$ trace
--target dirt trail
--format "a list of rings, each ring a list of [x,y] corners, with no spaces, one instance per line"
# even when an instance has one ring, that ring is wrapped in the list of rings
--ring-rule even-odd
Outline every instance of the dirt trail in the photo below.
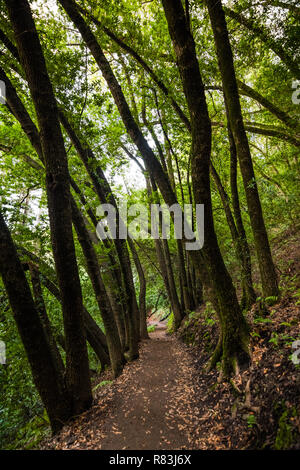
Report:
[[[122,449],[138,450],[143,449],[192,449],[194,432],[192,426],[200,412],[195,405],[196,399],[193,384],[194,367],[191,358],[183,345],[173,337],[166,336],[164,328],[159,328],[154,332],[150,334],[151,339],[142,342],[139,359],[131,364],[127,364],[122,375],[110,385],[101,390],[99,397],[97,397],[95,406],[69,426],[65,427],[61,434],[51,441],[51,447],[58,449],[105,449],[109,450]]]

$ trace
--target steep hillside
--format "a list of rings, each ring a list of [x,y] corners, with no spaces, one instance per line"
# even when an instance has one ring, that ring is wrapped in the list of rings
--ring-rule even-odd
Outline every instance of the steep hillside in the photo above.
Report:
[[[294,364],[291,355],[297,351],[292,348],[292,343],[300,338],[299,320],[300,316],[300,252],[298,238],[299,232],[293,229],[274,241],[273,251],[278,262],[281,282],[281,300],[273,304],[277,300],[269,298],[263,305],[260,298],[247,315],[247,319],[251,329],[252,363],[250,369],[243,371],[230,383],[218,383],[218,371],[207,372],[207,361],[216,344],[218,336],[218,328],[211,308],[207,306],[192,314],[184,320],[177,334],[192,353],[201,372],[198,381],[200,402],[203,410],[199,433],[205,434],[204,446],[208,449],[248,448],[252,449],[263,448],[279,449],[300,448],[300,365]]]

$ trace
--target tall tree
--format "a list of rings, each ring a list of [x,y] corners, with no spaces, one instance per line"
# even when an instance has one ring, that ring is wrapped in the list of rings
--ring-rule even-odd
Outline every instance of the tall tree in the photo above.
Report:
[[[63,139],[59,123],[57,107],[47,70],[43,53],[28,1],[24,0],[13,0],[6,3],[18,50],[31,93],[36,112],[41,135],[42,150],[46,166],[46,181],[52,245],[56,268],[61,294],[66,344],[66,382],[71,395],[73,413],[77,414],[88,408],[92,402],[92,397],[86,341],[83,320],[83,309],[81,289],[76,259],[72,229],[72,219],[70,199],[68,165]]]
[[[115,377],[117,377],[121,372],[125,361],[123,355],[121,344],[117,327],[107,292],[101,276],[99,262],[83,218],[73,198],[71,199],[72,212],[72,217],[77,236],[83,251],[87,266],[87,270],[95,293],[96,298],[103,321],[105,329],[112,370]]]
[[[47,334],[35,305],[24,271],[9,231],[2,214],[0,212],[0,271],[9,299],[20,336],[24,345],[31,369],[34,382],[45,406],[48,414],[51,426],[53,432],[57,432],[63,425],[73,415],[73,410],[71,398],[66,387],[63,373],[51,346],[49,340],[49,334]]]
[[[214,36],[219,66],[221,74],[225,98],[228,109],[228,116],[234,140],[242,174],[252,228],[259,265],[263,291],[264,296],[278,296],[279,292],[276,272],[272,257],[257,186],[252,161],[249,145],[243,121],[231,46],[229,40],[227,26],[221,0],[206,0]]]
[[[191,119],[192,139],[192,152],[191,163],[194,198],[196,204],[204,204],[205,224],[205,241],[202,250],[205,265],[209,274],[214,296],[218,304],[217,309],[221,325],[221,337],[213,358],[213,364],[221,358],[223,363],[223,373],[228,376],[234,369],[238,360],[242,362],[249,359],[248,343],[249,339],[247,325],[241,312],[231,278],[225,266],[219,247],[214,227],[211,198],[209,172],[211,148],[211,123],[208,113],[203,83],[196,54],[195,45],[193,38],[190,32],[185,13],[180,0],[162,0],[166,18],[175,53]]]
[[[121,271],[123,275],[123,282],[122,286],[124,290],[126,299],[126,304],[125,308],[129,334],[129,350],[128,357],[132,360],[138,357],[139,321],[139,315],[129,255],[128,249],[125,240],[121,239],[117,236],[113,240],[119,260]],[[59,115],[62,123],[67,132],[91,179],[93,186],[101,204],[111,203],[114,207],[118,218],[120,220],[118,207],[113,193],[102,169],[97,161],[93,152],[88,146],[84,147],[75,132],[67,118],[61,111]],[[119,224],[116,229],[119,230]]]
[[[131,238],[128,238],[128,245],[129,245],[139,278],[139,303],[140,321],[139,326],[140,324],[140,335],[141,339],[149,339],[147,328],[147,323],[146,300],[146,280],[143,268],[136,248],[134,242]]]

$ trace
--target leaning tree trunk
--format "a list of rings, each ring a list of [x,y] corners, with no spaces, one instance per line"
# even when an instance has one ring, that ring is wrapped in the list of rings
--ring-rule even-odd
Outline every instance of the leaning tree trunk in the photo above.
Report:
[[[164,283],[170,302],[171,307],[174,317],[174,326],[175,330],[179,328],[184,314],[178,297],[170,254],[168,242],[167,240],[158,238],[154,240],[157,258],[159,263]],[[157,192],[157,187],[154,178],[152,177],[145,176],[148,195],[149,199],[152,200],[152,196],[154,197],[155,203],[160,203],[159,198]]]
[[[57,362],[49,343],[49,338],[46,332],[34,303],[29,286],[26,279],[24,271],[12,239],[1,213],[0,214],[0,271],[8,296],[19,333],[26,352],[31,369],[34,382],[45,406],[50,422],[52,430],[54,433],[60,430],[64,424],[73,415],[72,403],[64,382],[64,378],[60,366]]]
[[[0,67],[0,78],[6,83],[6,98],[9,110],[19,122],[23,130],[37,153],[40,159],[44,164],[44,159],[38,131],[11,83],[4,71]],[[87,339],[97,355],[103,367],[107,364],[109,364],[109,358],[107,352],[107,346],[105,336],[85,308],[83,308],[84,323],[86,330]],[[80,190],[73,179],[69,179],[74,190],[79,196],[84,205],[86,202]],[[31,253],[26,250],[22,249],[26,256],[27,256],[35,262],[39,264],[41,260]],[[28,163],[36,169],[44,171],[44,167],[38,164],[33,160],[28,159]],[[88,211],[89,214],[93,222],[97,225],[97,223],[92,212]]]
[[[256,300],[256,295],[253,284],[252,275],[252,271],[250,249],[249,247],[241,213],[237,183],[237,157],[235,144],[229,123],[228,124],[228,134],[230,146],[230,183],[233,212],[237,230],[241,246],[241,253],[244,267],[243,272],[242,286],[243,290],[243,296],[241,301],[242,309],[248,310]]]
[[[168,240],[163,238],[161,245],[165,263],[168,281],[170,292],[171,303],[174,316],[174,328],[175,330],[179,328],[182,320],[184,316],[184,312],[183,308],[184,304],[184,297],[183,300],[183,307],[179,300],[175,281],[174,274],[169,247]],[[183,298],[183,291],[182,296]]]
[[[117,237],[113,240],[120,264],[121,271],[123,276],[123,286],[127,301],[125,315],[125,320],[128,326],[129,340],[129,349],[128,356],[131,361],[138,357],[139,321],[139,315],[130,261],[127,245],[125,240],[119,238],[117,233]],[[95,190],[101,204],[108,203],[113,204],[119,219],[119,211],[112,191],[109,184],[92,151],[89,147],[84,147],[78,137],[67,118],[62,112],[59,112],[60,119],[75,147],[77,152],[81,159],[92,181]],[[91,167],[91,162],[94,162],[95,169]],[[119,228],[117,223],[117,229]]]
[[[36,308],[37,312],[38,311],[42,324],[44,328],[47,339],[52,351],[53,357],[55,358],[55,362],[58,366],[60,372],[63,376],[64,372],[64,364],[59,351],[52,331],[52,327],[47,313],[46,308],[43,297],[40,275],[38,268],[30,261],[27,265],[29,269]]]
[[[241,309],[249,310],[249,309],[256,299],[256,295],[252,283],[251,271],[250,252],[246,253],[246,248],[249,246],[245,244],[248,242],[242,237],[238,231],[237,226],[230,208],[229,198],[222,184],[221,180],[212,163],[211,164],[211,173],[218,189],[223,206],[226,218],[231,234],[234,245],[237,259],[240,265],[241,281],[242,290]]]
[[[73,0],[58,0],[80,32],[84,40],[89,48],[107,83],[129,135],[138,148],[144,160],[147,169],[155,180],[168,206],[178,202],[168,178],[143,135],[133,117],[121,88],[102,50],[93,33],[78,11],[76,4]],[[248,352],[247,344],[248,334],[244,319],[241,314],[231,279],[226,269],[220,254],[212,224],[212,229],[208,236],[214,235],[215,239],[210,245],[211,250],[206,250],[209,262],[203,263],[203,256],[193,252],[193,260],[201,265],[203,271],[201,275],[203,282],[214,285],[214,304],[218,310],[222,311],[223,317],[229,316],[224,324],[228,326],[228,333],[224,334],[223,356],[224,370],[229,373],[231,369],[235,358],[242,355],[242,351]],[[197,181],[197,164],[199,159],[195,158],[193,172],[195,184],[193,188],[201,188],[202,182],[206,183],[205,194],[209,203],[206,208],[207,215],[212,220],[209,184],[209,161],[203,161],[205,171],[208,175],[204,182],[202,174]],[[207,139],[207,126],[198,133],[198,129],[192,131],[193,138],[204,138],[204,143]],[[193,91],[192,102],[195,98],[195,104],[199,102],[198,88],[199,80]],[[201,101],[205,100],[204,89],[201,82]],[[207,202],[200,195],[195,202]],[[190,56],[190,48],[183,52]],[[197,119],[193,119],[195,124],[200,118],[197,112]],[[183,25],[186,30],[185,18],[183,13],[184,20]],[[194,62],[198,65],[195,53]],[[183,38],[187,38],[184,30]],[[194,82],[194,74],[190,78]],[[205,145],[204,153],[208,150]],[[183,55],[181,50],[178,56]],[[203,123],[208,123],[206,118]],[[184,69],[186,64],[184,63],[182,68]],[[179,3],[176,1],[176,8]],[[190,67],[186,68],[191,72]],[[201,115],[199,125],[201,123]]]
[[[51,83],[49,79],[41,46],[29,5],[28,0],[5,0],[14,33],[19,53],[31,93],[37,116],[41,137],[42,151],[46,166],[46,182],[52,246],[61,294],[66,344],[66,382],[72,398],[72,405],[74,414],[78,414],[87,409],[92,403],[92,397],[86,341],[82,314],[83,304],[72,230],[72,223],[67,158],[58,118],[58,113]]]
[[[21,257],[25,257],[25,260],[30,259],[35,265],[36,269],[39,269],[42,284],[46,287],[51,294],[61,303],[61,298],[59,288],[57,287],[57,283],[56,274],[53,268],[36,255],[23,247],[19,246],[18,245],[17,249]],[[86,331],[87,338],[90,343],[89,337],[93,336],[95,337],[94,342],[98,342],[102,347],[104,351],[108,354],[107,342],[105,335],[84,306],[83,309],[83,315],[84,323]],[[109,365],[109,361],[104,363]],[[95,351],[97,355],[97,350],[95,350]]]
[[[153,128],[146,118],[144,109],[143,121],[151,134],[156,146],[163,169],[170,179],[174,193],[176,194],[176,188],[171,155],[171,143],[163,125],[162,120],[158,108],[156,109],[159,116],[161,127],[165,137],[168,155],[168,166],[166,163],[165,157],[161,146]],[[187,269],[185,263],[184,250],[182,240],[177,239],[178,263],[183,295],[183,300],[182,304],[184,313],[183,315],[189,312],[193,309],[189,290]],[[184,198],[180,172],[178,164],[178,160],[175,155],[176,160],[178,177],[179,179],[179,184],[181,192],[182,205],[184,202]],[[156,104],[158,106],[156,93],[154,90]]]
[[[74,199],[71,199],[72,213],[72,217],[77,236],[84,255],[87,267],[87,271],[91,281],[95,295],[103,321],[105,329],[112,370],[115,377],[116,377],[122,372],[124,361],[125,363],[117,327],[111,306],[100,272],[100,267],[98,262],[97,255],[95,251],[83,218],[78,208]]]
[[[279,291],[277,277],[272,257],[257,186],[252,161],[249,145],[243,121],[235,72],[232,52],[224,13],[221,0],[206,0],[213,31],[225,98],[228,109],[228,115],[230,126],[232,131],[242,174],[249,212],[259,266],[263,292],[264,296],[279,296]]]
[[[107,346],[106,338],[104,334],[95,321],[84,307],[83,311],[84,323],[85,324],[87,340],[97,356],[100,362],[103,369],[106,365],[110,365],[110,363]],[[42,273],[37,265],[35,265],[35,269],[38,271],[41,282],[54,297],[61,303],[61,299],[60,292],[55,282],[50,279],[44,272]],[[60,339],[60,344],[62,344],[65,350],[65,340],[62,334],[59,339]],[[38,262],[38,257],[33,261]],[[55,272],[53,277],[51,278],[55,279]],[[26,251],[28,257],[29,252]]]
[[[128,243],[131,251],[138,275],[139,279],[139,300],[140,322],[140,335],[141,339],[149,339],[147,328],[146,311],[146,281],[145,276],[138,254],[133,241],[129,236]]]
[[[202,252],[204,262],[209,274],[215,300],[218,305],[217,312],[220,320],[221,332],[221,346],[214,356],[214,362],[222,357],[223,371],[227,377],[235,368],[237,359],[242,362],[249,360],[249,351],[248,347],[249,337],[248,329],[244,318],[241,312],[231,278],[225,266],[218,244],[213,222],[209,172],[211,147],[211,125],[208,113],[203,83],[200,72],[193,38],[189,30],[183,8],[180,0],[163,0],[163,4],[170,34],[172,40],[180,74],[191,118],[192,138],[192,158],[191,163],[194,198],[196,204],[204,204],[205,230],[205,240]]]

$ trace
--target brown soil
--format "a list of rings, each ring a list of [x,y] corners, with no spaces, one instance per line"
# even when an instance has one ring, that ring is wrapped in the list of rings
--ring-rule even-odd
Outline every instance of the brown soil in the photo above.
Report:
[[[217,342],[219,334],[217,321],[214,324],[215,315],[204,306],[191,317],[183,322],[176,335],[189,346],[189,351],[195,359],[194,367],[198,370],[195,381],[198,392],[198,406],[202,411],[198,432],[199,438],[196,443],[199,449],[300,449],[300,366],[293,363],[291,359],[293,341],[300,339],[300,258],[299,231],[294,228],[278,238],[273,245],[273,252],[280,277],[282,299],[273,306],[267,306],[265,314],[261,312],[257,303],[246,316],[251,332],[252,363],[248,369],[241,371],[233,381],[237,389],[234,391],[230,383],[218,383],[218,370],[207,372],[204,368]],[[239,389],[241,393],[236,393]]]
[[[196,370],[186,347],[175,338],[165,335],[165,328],[160,326],[150,335],[151,339],[141,342],[140,357],[137,361],[126,365],[123,374],[111,384],[101,389],[100,394],[96,397],[95,404],[91,409],[69,425],[65,426],[61,433],[44,444],[42,448],[69,449],[99,449],[116,450],[126,449],[135,450],[148,449],[152,450],[165,449],[190,449],[195,448],[193,442],[193,431],[189,425],[192,421],[195,426],[200,411],[195,407],[196,395],[193,385],[193,381]]]
[[[300,368],[291,361],[291,343],[300,337],[299,321],[300,315],[300,251],[296,230],[277,240],[272,247],[276,257],[282,293],[282,299],[263,313],[256,303],[246,317],[251,330],[252,363],[249,369],[242,371],[229,383],[218,383],[219,372],[215,370],[208,372],[205,367],[217,342],[219,333],[213,314],[204,307],[184,320],[176,336],[166,336],[165,328],[158,324],[155,332],[150,334],[151,339],[141,342],[139,359],[125,366],[123,374],[109,385],[97,388],[94,407],[63,428],[62,432],[54,438],[43,443],[42,449],[78,449],[137,450],[200,449],[204,450],[237,449],[300,449]],[[111,378],[108,371],[98,377],[96,383]]]

